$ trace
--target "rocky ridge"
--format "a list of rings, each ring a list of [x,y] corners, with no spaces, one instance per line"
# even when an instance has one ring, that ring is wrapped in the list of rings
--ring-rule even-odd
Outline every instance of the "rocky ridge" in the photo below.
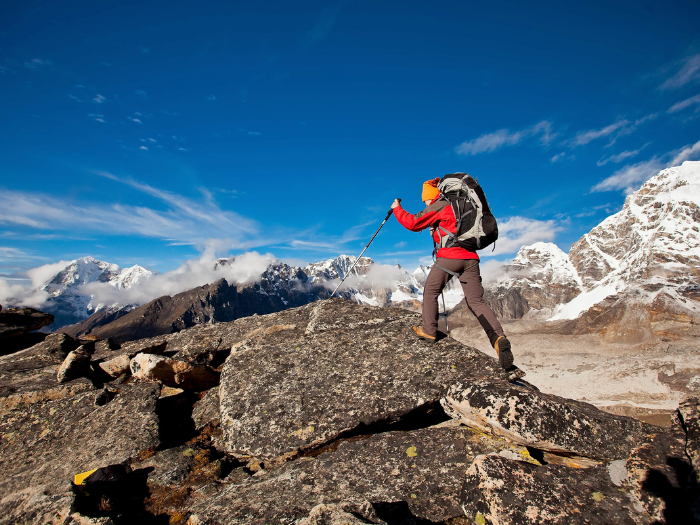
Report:
[[[494,358],[447,337],[434,346],[416,339],[410,329],[419,316],[403,309],[362,306],[343,299],[331,299],[271,314],[191,328],[117,347],[110,341],[77,341],[64,334],[53,334],[38,346],[0,358],[0,406],[3,411],[0,438],[0,467],[11,474],[2,480],[0,523],[95,523],[167,520],[171,523],[444,523],[511,524],[534,523],[700,523],[697,475],[699,399],[691,396],[680,404],[675,425],[667,431],[630,418],[605,414],[591,405],[541,393],[527,382],[507,383]],[[127,465],[132,469],[125,494],[106,493],[102,510],[69,487],[73,474],[111,463]],[[80,343],[91,359],[82,376],[59,384],[55,373]],[[165,363],[173,370],[208,370],[205,382],[182,382],[143,363]],[[114,379],[99,365],[123,356],[132,364]],[[210,382],[220,372],[219,386]]]

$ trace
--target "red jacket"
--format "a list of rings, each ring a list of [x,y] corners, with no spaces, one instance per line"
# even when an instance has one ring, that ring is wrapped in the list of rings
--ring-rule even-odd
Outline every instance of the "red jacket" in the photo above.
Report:
[[[432,237],[439,246],[442,232],[437,226],[440,226],[452,233],[456,233],[456,220],[451,205],[444,201],[435,201],[419,213],[413,215],[404,210],[400,205],[393,209],[398,222],[411,231],[421,231],[432,226],[436,226]],[[438,257],[452,259],[479,259],[477,254],[460,247],[452,247],[448,248],[439,248],[436,255]]]

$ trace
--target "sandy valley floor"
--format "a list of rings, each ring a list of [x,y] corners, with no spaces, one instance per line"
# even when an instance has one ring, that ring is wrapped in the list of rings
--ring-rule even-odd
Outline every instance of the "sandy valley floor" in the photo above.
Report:
[[[517,365],[528,373],[525,379],[544,392],[588,402],[613,413],[631,416],[664,426],[670,424],[670,414],[675,410],[681,397],[688,393],[700,391],[700,326],[679,323],[654,326],[655,336],[645,343],[634,345],[614,344],[604,341],[599,334],[577,335],[556,334],[556,325],[545,322],[523,321],[504,322],[504,328],[513,345]],[[463,343],[473,346],[491,355],[496,355],[478,324],[467,321],[467,325],[451,330],[451,336]]]

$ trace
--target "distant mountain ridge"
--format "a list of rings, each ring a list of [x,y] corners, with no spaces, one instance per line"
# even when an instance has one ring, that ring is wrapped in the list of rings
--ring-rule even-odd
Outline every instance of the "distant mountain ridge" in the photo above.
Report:
[[[501,317],[514,319],[529,317],[554,320],[575,319],[606,298],[614,298],[620,310],[620,300],[629,305],[634,304],[646,310],[653,319],[665,318],[684,320],[700,317],[700,166],[700,162],[685,161],[681,166],[665,169],[644,183],[640,189],[628,196],[621,211],[607,218],[576,242],[567,254],[551,243],[540,243],[522,247],[513,261],[503,267],[501,275],[488,285],[486,297]]]
[[[575,243],[567,255],[553,243],[538,243],[522,247],[514,259],[502,267],[498,277],[485,284],[485,297],[500,317],[507,319],[575,319],[598,303],[614,300],[616,309],[623,313],[626,303],[643,305],[654,318],[661,316],[685,320],[700,317],[700,190],[700,162],[686,162],[681,166],[663,170],[626,199],[623,209],[606,219]],[[299,268],[275,260],[253,284],[226,283],[238,291],[254,288],[257,299],[246,299],[264,314],[326,297],[339,280],[347,276],[346,284],[337,294],[358,303],[376,306],[399,306],[415,310],[421,307],[424,283],[432,266],[420,265],[412,274],[399,266],[376,265],[371,258],[363,257],[348,275],[356,260],[354,256],[343,255]],[[48,311],[58,317],[56,325],[79,322],[82,330],[89,331],[127,315],[139,305],[93,304],[91,297],[78,294],[80,285],[96,281],[127,289],[152,276],[152,272],[138,266],[122,270],[116,265],[86,257],[72,262],[42,287],[50,294]],[[453,280],[444,291],[448,310],[463,302],[461,287]],[[236,256],[212,261],[214,270],[223,270],[236,262]],[[215,323],[222,314],[210,313],[201,318]],[[251,307],[241,305],[239,297],[239,311],[257,312]]]

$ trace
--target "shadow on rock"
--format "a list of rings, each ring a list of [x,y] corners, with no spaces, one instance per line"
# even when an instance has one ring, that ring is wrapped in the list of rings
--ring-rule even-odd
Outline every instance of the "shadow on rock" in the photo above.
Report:
[[[147,468],[132,470],[128,467],[121,467],[120,472],[89,484],[78,486],[74,485],[73,489],[76,495],[74,510],[81,514],[92,518],[109,517],[116,524],[151,523],[156,525],[169,523],[169,517],[165,515],[161,516],[154,515],[146,509],[144,503],[150,494],[147,483],[148,475],[154,468]],[[117,465],[112,468],[121,466]]]
[[[667,475],[656,469],[650,469],[642,485],[642,489],[650,494],[659,498],[664,501],[664,521],[654,521],[653,525],[681,525],[700,524],[700,486],[698,482],[697,475],[688,463],[678,458],[669,458],[667,464],[675,471],[676,482],[672,481]]]
[[[378,517],[389,525],[429,525],[443,523],[433,521],[415,516],[411,511],[406,501],[399,501],[397,502],[383,502],[371,503]]]

